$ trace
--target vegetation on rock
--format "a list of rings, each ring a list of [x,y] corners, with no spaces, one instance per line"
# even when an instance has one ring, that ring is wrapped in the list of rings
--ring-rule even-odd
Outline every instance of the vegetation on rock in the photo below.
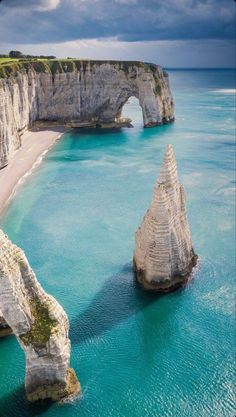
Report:
[[[27,346],[31,344],[35,347],[45,347],[50,338],[53,330],[57,325],[57,321],[51,318],[50,315],[49,309],[46,303],[44,304],[40,302],[36,299],[32,299],[30,302],[31,307],[31,311],[34,318],[34,322],[32,325],[31,330],[24,334],[20,336],[23,343]]]
[[[144,68],[146,71],[154,73],[157,69],[159,67],[153,64],[145,63],[137,61],[126,61],[104,60],[83,60],[71,58],[63,59],[55,59],[52,57],[42,57],[44,56],[36,57],[33,56],[29,59],[27,58],[31,56],[24,56],[16,58],[6,58],[8,57],[1,58],[0,54],[0,78],[6,78],[12,76],[16,76],[19,71],[25,71],[27,72],[31,69],[38,73],[51,73],[53,76],[57,73],[64,73],[76,71],[86,71],[90,67],[94,65],[100,65],[107,64],[116,65],[119,70],[123,70],[127,74],[129,74],[131,67],[134,66],[138,68]]]

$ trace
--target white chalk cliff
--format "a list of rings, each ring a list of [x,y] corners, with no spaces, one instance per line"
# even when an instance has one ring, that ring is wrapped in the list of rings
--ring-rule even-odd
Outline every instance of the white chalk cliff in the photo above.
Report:
[[[123,106],[131,96],[137,97],[143,112],[143,122],[145,127],[171,122],[174,118],[173,102],[170,90],[167,73],[158,65],[128,61],[62,61],[32,62],[15,63],[0,66],[0,168],[6,165],[13,152],[21,146],[21,134],[37,120],[45,120],[65,122],[86,122],[101,125],[105,123],[119,122]]]
[[[38,282],[25,256],[23,251],[13,244],[1,230],[0,233],[0,307],[1,313],[8,324],[16,336],[21,346],[24,350],[26,358],[26,373],[25,384],[27,397],[29,401],[35,401],[45,399],[57,400],[79,392],[80,386],[75,374],[73,370],[69,367],[70,355],[70,341],[68,337],[68,332],[69,326],[67,316],[63,309],[54,298],[46,294]]]
[[[194,253],[186,211],[185,202],[185,195],[183,187],[180,183],[178,178],[176,161],[172,145],[168,145],[161,171],[156,183],[151,204],[143,219],[142,223],[135,236],[134,267],[138,281],[145,289],[162,292],[167,292],[175,289],[185,284],[190,276],[192,269],[196,264],[197,257]]]

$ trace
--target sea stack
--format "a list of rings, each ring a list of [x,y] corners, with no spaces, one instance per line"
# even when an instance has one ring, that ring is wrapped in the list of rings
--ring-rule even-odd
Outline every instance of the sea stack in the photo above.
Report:
[[[25,256],[24,252],[12,243],[2,231],[0,231],[0,305],[1,313],[17,338],[21,346],[24,350],[26,358],[26,374],[25,383],[27,399],[31,402],[48,399],[58,400],[71,395],[76,395],[80,390],[80,385],[74,371],[69,367],[70,355],[70,341],[68,337],[68,333],[69,325],[67,316],[63,309],[56,300],[45,292],[40,285]]]
[[[178,178],[176,161],[172,145],[168,145],[164,159],[163,165],[156,183],[151,204],[144,217],[141,225],[135,235],[134,267],[137,279],[144,289],[159,292],[169,292],[178,288],[186,284],[190,276],[192,269],[196,265],[197,257],[194,252],[186,213],[184,188],[180,183]]]

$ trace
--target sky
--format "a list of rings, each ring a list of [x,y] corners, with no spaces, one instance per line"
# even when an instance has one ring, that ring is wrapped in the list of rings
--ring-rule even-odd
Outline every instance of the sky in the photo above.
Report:
[[[22,51],[23,53],[53,55],[60,57],[69,57],[105,59],[140,60],[157,63],[166,67],[235,67],[235,14],[236,2],[232,0],[0,0],[0,53],[6,53],[13,49]]]

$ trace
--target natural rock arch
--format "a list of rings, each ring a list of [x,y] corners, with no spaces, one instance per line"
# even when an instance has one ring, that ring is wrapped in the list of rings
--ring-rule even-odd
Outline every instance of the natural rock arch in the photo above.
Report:
[[[26,373],[25,382],[26,394],[29,401],[34,401],[46,399],[58,400],[66,396],[80,392],[80,385],[73,370],[69,368],[70,354],[70,341],[68,337],[68,333],[69,325],[67,316],[63,309],[56,300],[45,292],[40,285],[25,256],[24,252],[12,243],[2,231],[0,231],[0,310],[4,318],[12,330],[25,353],[26,361]]]
[[[69,124],[70,128],[82,125],[102,126],[108,124],[118,123],[123,106],[130,96],[134,96],[138,98],[143,115],[143,125],[148,127],[170,122],[174,120],[174,107],[167,74],[160,66],[136,61],[65,61],[30,62],[20,62],[11,66],[7,65],[0,67],[0,168],[6,165],[14,151],[21,146],[21,134],[37,120],[46,120]]]
[[[86,99],[82,104],[81,108],[84,120],[90,120],[97,119],[98,123],[109,123],[115,121],[119,121],[124,104],[133,96],[137,98],[142,111],[144,128],[170,122],[174,120],[174,114],[173,101],[169,85],[168,75],[160,66],[151,64],[146,64],[139,62],[118,62],[120,61],[95,63],[91,61],[82,77],[82,81],[86,83],[86,89],[83,89],[82,97]],[[93,88],[92,92],[89,87]]]

